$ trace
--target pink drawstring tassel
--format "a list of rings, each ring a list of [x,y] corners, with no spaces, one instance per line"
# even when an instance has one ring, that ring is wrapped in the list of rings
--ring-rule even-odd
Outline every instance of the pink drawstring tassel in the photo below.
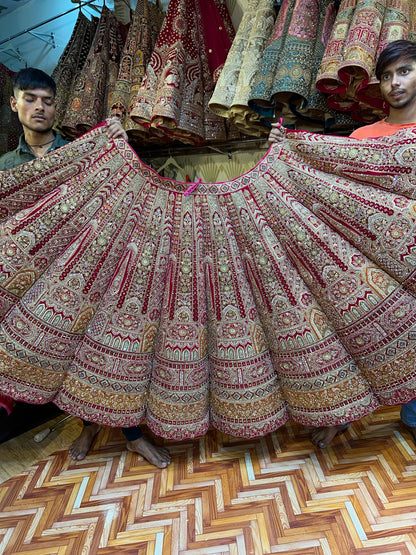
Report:
[[[197,182],[193,183],[185,192],[184,194],[185,196],[189,196],[197,187],[202,180],[202,178],[199,178]]]

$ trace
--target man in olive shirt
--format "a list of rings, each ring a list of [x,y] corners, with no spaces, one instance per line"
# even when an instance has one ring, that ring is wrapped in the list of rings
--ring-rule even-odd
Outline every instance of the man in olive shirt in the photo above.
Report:
[[[56,92],[56,84],[50,76],[36,68],[26,68],[18,72],[13,78],[13,95],[10,100],[11,109],[16,112],[23,129],[23,134],[20,138],[18,148],[0,157],[0,170],[10,169],[44,155],[68,143],[61,135],[53,130],[56,110],[55,98]],[[143,436],[139,426],[122,429],[127,441],[128,450],[136,452],[142,456],[152,464],[160,468],[168,467],[171,458],[168,450],[152,443]],[[100,429],[100,424],[85,422],[80,435],[69,448],[69,454],[75,461],[84,459],[93,442],[94,438]],[[128,140],[127,134],[116,117],[108,121],[107,138],[112,139],[120,137]]]
[[[61,135],[53,130],[56,110],[55,98],[56,92],[56,85],[53,79],[41,70],[34,68],[28,68],[18,72],[13,78],[13,89],[14,95],[10,98],[11,109],[17,113],[24,132],[20,138],[18,147],[14,150],[3,155],[0,159],[0,170],[7,170],[46,154],[68,143]],[[118,119],[114,118],[109,123],[107,133],[109,139],[120,137],[129,140]]]
[[[18,146],[16,149],[5,154],[0,159],[0,171],[7,170],[32,160],[36,158],[36,156],[29,146],[25,139],[25,135],[23,133],[20,137]],[[58,133],[56,135],[52,142],[48,145],[49,147],[43,154],[50,152],[67,144],[69,142]],[[38,147],[39,149],[45,147]]]

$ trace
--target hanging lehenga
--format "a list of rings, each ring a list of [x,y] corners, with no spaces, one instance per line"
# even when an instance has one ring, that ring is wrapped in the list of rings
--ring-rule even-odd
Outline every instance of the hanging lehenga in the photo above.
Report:
[[[379,84],[374,73],[378,56],[387,44],[395,40],[408,39],[411,35],[414,9],[412,0],[342,0],[317,77],[316,86],[321,92],[328,93],[328,104],[335,109],[350,112],[355,120],[370,124],[384,116],[386,109],[380,94]]]
[[[411,8],[411,13],[410,11],[411,16],[411,20],[409,32],[409,40],[416,41],[416,3],[414,2],[413,1],[413,5]]]
[[[143,128],[131,120],[129,114],[137,98],[138,90],[141,84],[144,74],[157,40],[163,20],[164,14],[158,3],[155,4],[149,0],[138,0],[121,57],[118,77],[109,96],[109,110],[111,114],[120,118],[126,131],[132,137],[143,134]]]
[[[93,41],[98,23],[98,19],[94,16],[90,21],[80,9],[71,37],[64,50],[52,74],[52,78],[55,80],[57,87],[55,98],[56,104],[55,127],[59,129],[63,118],[67,109],[77,79],[85,63]]]
[[[108,141],[102,125],[63,148],[0,175],[2,224],[0,231],[0,393],[31,403],[53,402],[67,413],[110,426],[133,426],[144,419],[155,433],[166,438],[192,438],[205,433],[210,424],[226,433],[249,438],[269,433],[291,419],[310,426],[337,425],[358,419],[384,404],[399,404],[416,397],[416,169],[416,130],[405,130],[394,136],[375,141],[290,132],[283,143],[271,146],[261,161],[244,175],[224,183],[202,183],[189,195],[189,184],[163,178],[141,162],[125,140]]]
[[[258,69],[262,54],[273,29],[275,15],[274,0],[250,0],[247,9],[244,13],[226,60],[210,101],[209,106],[211,110],[221,116],[226,118],[243,132],[250,135],[260,136],[268,134],[268,128],[261,121],[260,115],[248,107],[253,79]]]
[[[10,98],[13,94],[12,77],[14,73],[8,68],[4,64],[0,63],[0,112],[1,116],[0,121],[0,156],[11,150],[14,150],[18,145],[19,137],[22,132],[22,127],[18,119],[17,114],[10,109]]]
[[[234,34],[231,20],[224,0],[171,0],[159,35],[134,105],[130,112],[131,119],[141,126],[148,139],[169,141],[176,140],[192,144],[199,144],[205,141],[224,140],[227,136],[224,119],[213,113],[208,107],[216,79],[226,59]]]
[[[107,116],[107,111],[109,91],[113,89],[118,73],[122,42],[118,23],[112,11],[104,5],[101,14],[90,50],[82,69],[77,77],[69,98],[67,107],[61,121],[60,127],[67,136],[76,137],[87,131],[96,125]]]
[[[264,51],[253,81],[248,104],[251,109],[261,114],[264,118],[282,115],[286,125],[295,124],[299,118],[313,118],[324,122],[326,117],[333,115],[327,104],[324,96],[315,89],[315,78],[329,35],[328,31],[331,27],[335,18],[335,9],[334,0],[283,0],[269,42]]]

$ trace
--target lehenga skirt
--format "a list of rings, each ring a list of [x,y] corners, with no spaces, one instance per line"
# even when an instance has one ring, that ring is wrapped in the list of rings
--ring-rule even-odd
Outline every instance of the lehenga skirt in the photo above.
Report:
[[[318,135],[302,131],[287,132],[284,142],[270,146],[263,159],[246,174],[224,183],[200,183],[190,195],[187,184],[162,177],[142,163],[124,139],[107,140],[103,124],[61,149],[1,174],[0,289],[0,393],[34,404],[53,402],[67,413],[112,427],[136,425],[144,420],[155,433],[166,438],[187,439],[204,434],[210,425],[233,436],[254,437],[270,433],[290,419],[309,426],[339,425],[356,420],[381,406],[400,404],[416,397],[416,215],[415,186],[416,130],[410,130],[376,141]]]

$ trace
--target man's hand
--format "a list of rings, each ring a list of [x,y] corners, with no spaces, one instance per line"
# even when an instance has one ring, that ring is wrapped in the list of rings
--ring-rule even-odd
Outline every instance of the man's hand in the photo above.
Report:
[[[123,128],[120,121],[117,117],[113,117],[115,118],[108,119],[107,122],[108,126],[107,131],[107,136],[109,139],[122,138],[128,141],[128,136],[126,132]]]
[[[272,123],[271,125],[271,129],[270,133],[268,137],[268,141],[271,143],[275,143],[282,142],[285,136],[284,132],[282,129],[282,118],[280,118],[279,122]]]

